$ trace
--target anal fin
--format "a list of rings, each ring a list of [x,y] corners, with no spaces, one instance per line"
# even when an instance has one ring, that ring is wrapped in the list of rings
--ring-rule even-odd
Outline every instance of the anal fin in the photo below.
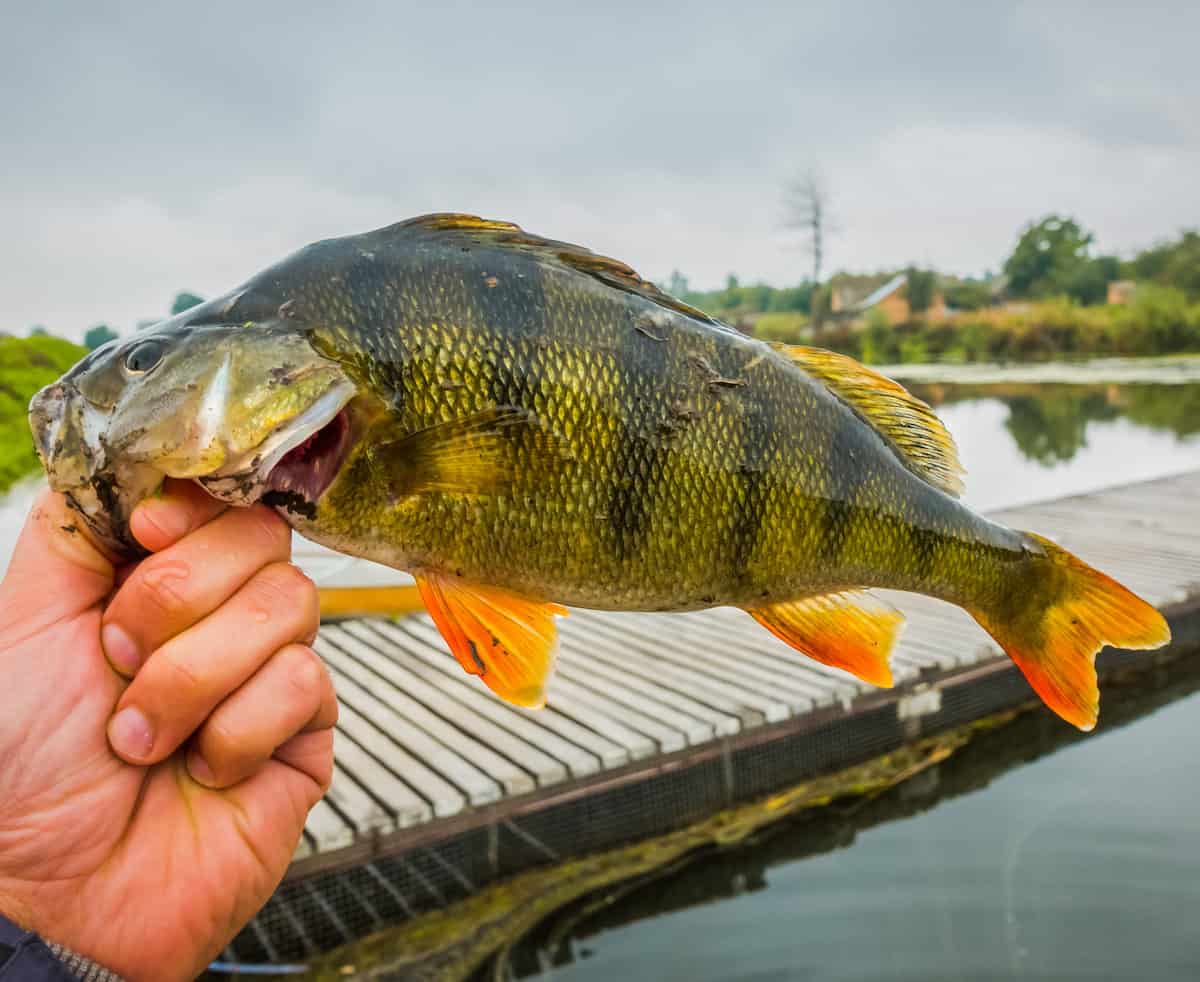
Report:
[[[466,583],[454,578],[434,574],[415,577],[421,596],[432,618],[456,659],[468,673],[480,676],[486,685],[505,701],[526,708],[541,708],[545,703],[545,687],[552,668],[558,644],[554,616],[566,616],[567,610],[559,604],[535,601],[500,588]]]
[[[903,614],[888,604],[863,591],[848,591],[801,599],[747,610],[762,626],[794,648],[817,661],[849,672],[867,683],[882,687],[892,687],[893,681],[888,659],[904,622]]]

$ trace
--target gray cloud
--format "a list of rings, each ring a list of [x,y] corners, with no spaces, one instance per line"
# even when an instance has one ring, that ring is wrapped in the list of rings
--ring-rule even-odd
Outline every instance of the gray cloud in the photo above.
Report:
[[[353,4],[309,8],[296,4],[33,5],[7,17],[0,52],[5,179],[0,189],[0,286],[6,327],[19,330],[36,321],[75,334],[97,319],[123,326],[160,311],[179,287],[215,293],[308,239],[362,229],[432,209],[477,210],[614,253],[657,277],[678,266],[700,284],[715,283],[728,271],[782,282],[797,278],[804,262],[778,230],[782,184],[798,169],[815,163],[826,173],[841,228],[830,253],[835,265],[866,269],[919,260],[962,272],[998,267],[1023,222],[1047,210],[1070,210],[1096,230],[1104,249],[1129,250],[1200,220],[1200,128],[1194,108],[1200,97],[1191,48],[1200,29],[1196,4],[730,4],[699,1],[689,4]]]

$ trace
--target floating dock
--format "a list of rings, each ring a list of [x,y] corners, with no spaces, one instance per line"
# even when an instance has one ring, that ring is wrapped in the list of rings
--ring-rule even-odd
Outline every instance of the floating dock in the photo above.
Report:
[[[503,704],[457,666],[427,615],[344,619],[324,625],[315,646],[333,673],[341,705],[333,786],[312,813],[285,884],[225,953],[233,961],[295,961],[468,894],[481,885],[539,864],[663,832],[734,803],[894,749],[906,741],[1027,701],[1033,694],[1010,662],[966,613],[938,601],[897,593],[889,597],[909,618],[893,662],[895,689],[875,690],[845,673],[805,659],[735,609],[686,614],[617,614],[578,610],[560,624],[561,647],[545,710],[532,713]],[[1145,597],[1169,618],[1179,646],[1200,637],[1200,475],[1199,471],[992,513],[997,522],[1045,534]],[[1105,654],[1101,669],[1164,657],[1165,653]]]

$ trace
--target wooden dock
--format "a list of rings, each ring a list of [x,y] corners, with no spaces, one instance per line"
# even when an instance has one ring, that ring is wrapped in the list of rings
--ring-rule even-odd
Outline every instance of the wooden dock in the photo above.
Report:
[[[802,658],[738,610],[720,609],[684,615],[600,613],[575,609],[561,625],[561,650],[546,709],[535,713],[505,705],[459,668],[425,614],[326,623],[315,645],[334,676],[341,706],[333,786],[311,814],[288,879],[355,865],[464,833],[702,759],[885,707],[903,724],[938,714],[943,690],[967,691],[974,680],[1010,670],[1008,661],[967,614],[937,601],[898,594],[890,597],[908,616],[908,626],[893,660],[896,688],[878,691],[839,671]],[[991,517],[1011,526],[1039,531],[1120,580],[1164,611],[1176,625],[1200,615],[1200,473],[1196,472],[998,512]]]

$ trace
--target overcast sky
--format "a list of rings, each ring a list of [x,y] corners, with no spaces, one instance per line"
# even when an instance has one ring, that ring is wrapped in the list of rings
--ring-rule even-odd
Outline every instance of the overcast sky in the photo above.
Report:
[[[1200,76],[1196,61],[1200,3],[1162,3],[747,3],[455,3],[47,3],[6,3],[0,40],[0,328],[22,333],[34,322],[70,336],[101,320],[128,331],[138,319],[162,314],[180,288],[212,296],[308,241],[438,210],[473,211],[615,255],[657,280],[678,268],[699,288],[719,285],[727,273],[780,284],[798,281],[809,261],[781,229],[783,188],[790,176],[812,166],[824,173],[839,231],[828,247],[829,269],[871,270],[914,262],[964,274],[999,268],[1024,222],[1053,210],[1073,214],[1095,232],[1101,249],[1124,254],[1200,222]]]

